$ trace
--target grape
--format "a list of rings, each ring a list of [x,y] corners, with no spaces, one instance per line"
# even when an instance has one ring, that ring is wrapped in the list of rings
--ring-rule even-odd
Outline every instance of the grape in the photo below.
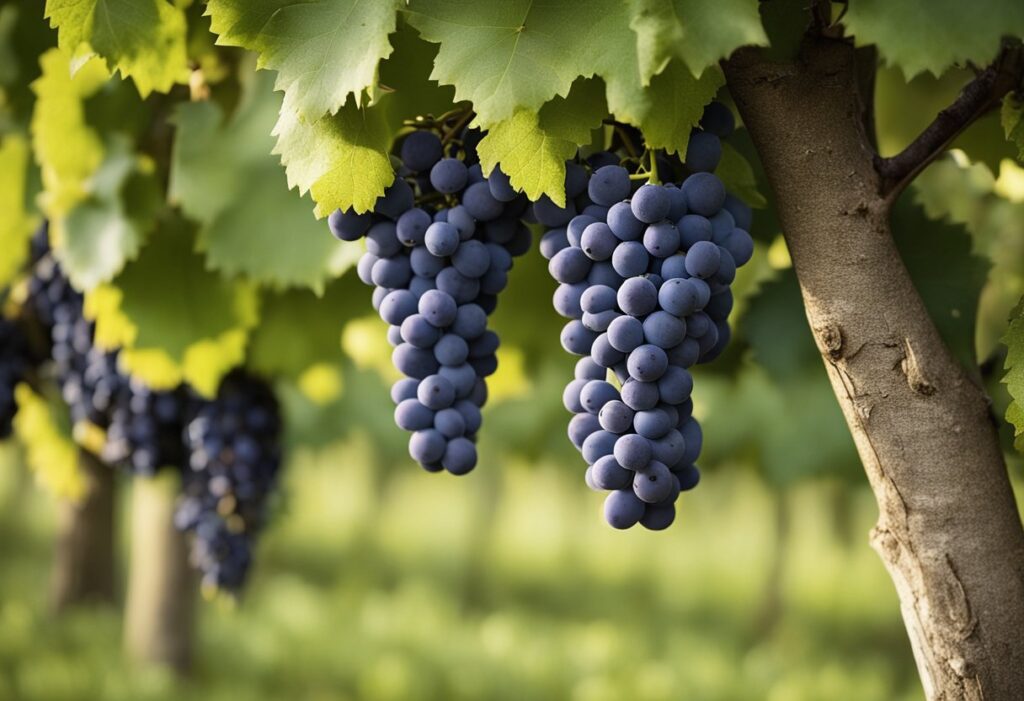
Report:
[[[649,439],[659,439],[675,428],[676,422],[672,415],[668,411],[658,408],[637,412],[636,411],[633,424],[636,433]]]
[[[433,427],[435,419],[435,411],[427,407],[417,399],[412,398],[401,401],[396,407],[394,414],[395,421],[398,426],[408,431],[416,431]]]
[[[606,375],[606,370],[588,357],[582,357],[577,361],[574,372],[575,379],[605,379]]]
[[[556,288],[553,298],[553,304],[554,308],[561,316],[572,319],[581,319],[584,313],[581,306],[581,298],[585,289],[587,289],[585,284],[581,283],[571,285],[562,283]]]
[[[392,356],[392,361],[395,367],[406,376],[421,379],[438,371],[439,365],[430,350],[415,347],[409,343],[403,343],[394,349]]]
[[[629,202],[617,202],[609,208],[607,215],[607,223],[616,237],[622,241],[633,241],[641,238],[646,228],[645,223],[636,218],[633,213]]]
[[[441,433],[445,438],[450,439],[461,437],[466,433],[466,422],[462,413],[457,408],[447,408],[439,411],[434,415],[433,427]],[[419,428],[426,428],[425,425]]]
[[[482,424],[482,415],[478,406],[471,401],[464,399],[460,399],[454,403],[454,409],[458,411],[464,420],[466,434],[471,435],[476,434],[479,430]],[[448,411],[447,409],[441,411]]]
[[[634,216],[638,221],[649,224],[661,221],[668,216],[672,203],[671,197],[665,188],[651,184],[644,184],[633,194],[630,204],[630,208]]]
[[[617,295],[617,302],[620,309],[624,312],[634,317],[642,317],[654,310],[657,304],[658,290],[650,280],[640,277],[627,279],[619,289]]]
[[[576,211],[572,201],[568,202],[565,208],[560,207],[553,202],[545,195],[540,198],[533,206],[533,214],[537,221],[547,227],[558,227],[565,226],[572,218],[576,216]]]
[[[643,501],[649,503],[658,503],[669,497],[672,491],[675,479],[666,465],[657,461],[650,461],[643,472],[637,472],[634,477],[633,484],[634,494]]]
[[[667,465],[673,465],[677,464],[684,459],[686,453],[685,440],[680,431],[673,429],[661,438],[650,442],[652,449],[654,459]]]
[[[648,226],[643,236],[643,245],[650,255],[659,258],[664,258],[674,254],[679,250],[680,242],[680,235],[678,229],[672,224],[668,222],[663,222]]]
[[[693,465],[686,465],[688,466],[674,472],[680,485],[681,491],[688,491],[696,487],[700,479],[700,473],[697,467]]]
[[[706,241],[700,241],[695,244],[687,251],[685,264],[687,272],[692,276],[706,280],[716,274],[721,263],[721,249],[713,243]]]
[[[366,235],[366,244],[368,252],[380,258],[388,258],[396,255],[402,248],[402,243],[398,240],[395,223],[390,221],[379,221],[371,226]]]
[[[479,182],[471,185],[464,191],[462,202],[467,212],[477,220],[487,222],[499,218],[504,210],[504,204],[493,197],[486,182]]]
[[[426,317],[417,313],[409,316],[401,323],[400,330],[401,340],[419,349],[431,349],[443,334],[442,330],[428,321]]]
[[[690,463],[695,461],[701,450],[703,440],[702,431],[700,426],[696,419],[690,417],[679,430],[681,438],[685,443],[686,449],[680,459],[685,462]]]
[[[724,246],[730,253],[734,259],[735,265],[740,266],[744,265],[749,261],[752,256],[753,250],[753,241],[749,234],[744,230],[740,228],[735,228],[726,239]]]
[[[722,145],[719,137],[712,133],[700,131],[694,131],[690,137],[686,151],[685,160],[687,167],[694,171],[713,172],[720,162],[722,155]]]
[[[408,257],[401,257],[380,259],[374,265],[371,271],[371,281],[380,288],[393,289],[406,286],[411,281],[412,273]]]
[[[411,171],[422,172],[428,171],[442,158],[443,150],[441,140],[436,134],[426,131],[415,131],[407,136],[403,141],[400,153],[402,161]]]
[[[569,245],[578,248],[582,247],[582,239],[583,233],[590,224],[601,222],[596,217],[584,214],[580,214],[571,219],[565,229],[566,233],[566,239]]]
[[[444,366],[457,366],[463,364],[468,358],[469,349],[466,340],[460,336],[453,333],[446,333],[439,339],[434,347],[434,354],[439,363]]]
[[[599,422],[598,417],[587,413],[577,413],[570,421],[568,427],[568,434],[571,441],[576,448],[581,450],[585,439],[593,433],[601,429]]]
[[[15,395],[15,388],[25,377],[33,363],[28,338],[23,328],[13,321],[0,317],[0,439],[7,439],[12,434],[12,422],[17,410]]]
[[[473,340],[483,335],[486,330],[487,319],[485,311],[477,304],[469,303],[461,305],[457,309],[455,319],[451,326],[451,332],[456,334],[468,340]]]
[[[469,347],[469,358],[481,358],[495,353],[500,345],[500,340],[497,334],[489,330],[484,332],[481,336],[472,340]]]
[[[493,197],[497,200],[504,203],[510,202],[516,198],[518,194],[511,184],[509,177],[496,166],[491,172],[487,180],[489,189]]]
[[[263,526],[268,496],[275,485],[281,462],[281,421],[279,408],[271,387],[258,378],[236,370],[224,377],[213,400],[194,399],[184,434],[191,469],[183,470],[182,493],[175,511],[175,525],[191,535],[191,560],[202,573],[205,584],[229,590],[237,590],[244,582],[251,563],[254,540]]]
[[[652,344],[644,344],[632,351],[627,358],[627,367],[631,377],[642,382],[654,382],[662,376],[668,367],[668,361],[665,351],[661,348]]]
[[[328,225],[331,232],[338,239],[344,241],[355,241],[362,237],[368,229],[372,221],[372,213],[357,213],[351,209],[343,211],[339,209],[329,214]]]
[[[452,194],[458,192],[467,186],[468,174],[467,166],[461,160],[454,158],[442,158],[430,170],[430,182],[434,189],[445,194]]]
[[[621,395],[622,401],[628,406],[636,411],[646,410],[654,408],[660,400],[658,385],[655,383],[641,381],[634,379],[629,379],[622,385]]]
[[[610,368],[622,362],[625,358],[625,354],[612,346],[610,342],[608,333],[601,333],[594,341],[591,347],[590,356],[594,363],[602,368]]]
[[[627,198],[631,190],[628,171],[620,166],[616,165],[607,165],[597,169],[593,174],[588,185],[588,195],[594,203],[609,207],[618,202]]]
[[[562,229],[553,229],[546,232],[543,236],[540,242],[540,251],[544,258],[550,260],[559,251],[566,248],[570,245],[567,236],[566,230]]]
[[[427,429],[414,432],[409,441],[409,453],[411,457],[422,465],[433,463],[440,461],[444,455],[448,442],[442,434],[435,429]]]
[[[460,241],[468,241],[476,232],[476,221],[464,206],[459,205],[447,210],[440,210],[447,215],[444,221],[457,229]],[[494,230],[496,222],[488,225]]]
[[[647,504],[644,514],[639,521],[641,525],[650,530],[654,531],[658,531],[666,529],[675,521],[676,509],[674,504],[669,502],[655,504]]]
[[[589,380],[579,379],[574,379],[567,384],[563,392],[562,398],[563,404],[567,410],[573,413],[581,413],[585,410],[581,402],[581,393],[583,388]]]
[[[564,326],[561,336],[561,342],[564,349],[568,352],[575,355],[584,355],[589,354],[594,340],[598,335],[594,332],[589,330],[578,320],[571,320]]]
[[[708,104],[704,109],[704,113],[700,121],[701,128],[710,133],[722,138],[728,137],[735,127],[735,120],[730,109],[722,103],[716,101]]]
[[[597,460],[591,468],[592,480],[599,489],[606,490],[615,490],[622,489],[632,484],[634,473],[621,467],[611,455],[606,455]]]
[[[485,244],[475,240],[468,240],[463,243],[452,256],[452,264],[457,271],[468,278],[478,278],[484,275],[491,263],[490,255]]]
[[[461,274],[453,267],[445,267],[435,279],[436,289],[447,294],[458,304],[465,304],[475,301],[483,307],[484,303],[480,295],[480,280],[469,278]]]
[[[726,194],[724,186],[717,176],[710,173],[699,172],[692,175],[684,181],[682,188],[686,195],[689,208],[694,213],[709,217],[714,215],[724,204]]]
[[[455,390],[455,396],[461,399],[470,397],[476,385],[478,378],[475,370],[468,362],[459,365],[451,366],[442,366],[437,370],[437,374],[451,382]]]
[[[676,366],[683,368],[687,368],[697,363],[700,357],[700,344],[694,339],[688,337],[681,343],[667,352],[670,364]]]
[[[471,471],[475,466],[477,462],[476,446],[468,439],[464,437],[456,437],[449,440],[441,458],[441,463],[448,472],[455,475],[464,475]]]
[[[591,285],[601,285],[610,287],[616,290],[621,286],[623,279],[614,269],[610,262],[603,261],[594,263],[586,278],[586,282]]]
[[[687,205],[685,193],[673,184],[669,183],[664,187],[668,194],[670,202],[670,206],[667,219],[672,222],[678,222],[686,213],[687,209]]]
[[[670,365],[658,381],[658,390],[662,401],[672,405],[681,404],[689,399],[693,386],[693,380],[691,374],[683,367],[676,365]]]
[[[637,497],[632,489],[620,489],[609,493],[604,504],[604,515],[608,524],[617,529],[627,529],[638,523],[645,513],[645,504]]]
[[[696,312],[688,317],[688,321],[687,332],[688,336],[695,338],[700,338],[706,334],[712,324],[709,317],[703,312]]]
[[[683,341],[686,335],[686,324],[679,318],[665,310],[658,310],[649,315],[642,323],[644,338],[647,343],[666,349],[674,347]]]
[[[569,247],[559,251],[550,259],[548,268],[551,275],[558,282],[570,284],[583,281],[586,277],[591,268],[591,261],[580,248]]]
[[[582,311],[595,314],[612,310],[614,310],[616,305],[616,291],[610,287],[603,285],[590,285],[585,287],[580,299],[580,304]]]
[[[612,265],[616,273],[625,278],[635,277],[641,275],[647,271],[650,259],[647,250],[643,244],[637,241],[626,241],[617,246],[612,255]]]
[[[600,222],[595,222],[584,229],[581,239],[581,247],[584,252],[591,260],[598,261],[608,260],[616,249],[618,241],[607,224]]]
[[[604,456],[612,455],[618,437],[615,434],[599,429],[587,436],[582,445],[581,454],[588,465],[591,465]]]
[[[431,255],[441,258],[450,256],[458,250],[461,239],[457,228],[452,224],[445,222],[434,222],[425,231],[424,242],[427,250]]]
[[[187,462],[185,447],[182,437],[189,402],[186,390],[181,387],[167,391],[153,391],[137,379],[129,379],[127,390],[119,394],[107,429],[105,442],[101,450],[101,457],[110,464],[125,468],[134,474],[151,477],[162,467],[169,467],[181,471]]]
[[[585,411],[592,414],[598,414],[603,406],[609,402],[617,400],[620,394],[613,385],[603,380],[589,380],[582,388],[580,392],[580,404]]]
[[[412,378],[403,378],[393,383],[391,391],[391,396],[392,400],[396,405],[405,400],[415,398],[418,385],[418,381]]]
[[[652,458],[653,452],[651,441],[635,433],[619,436],[615,442],[613,454],[617,462],[624,468],[635,471],[645,469]]]
[[[711,222],[705,217],[695,214],[687,214],[678,221],[678,227],[681,237],[681,243],[684,248],[688,250],[699,241],[710,241],[713,236],[713,227]]]
[[[723,206],[733,217],[737,227],[744,230],[749,231],[752,224],[752,211],[750,207],[738,198],[731,194],[727,194],[725,202]]]
[[[633,316],[620,316],[609,325],[608,332],[608,341],[612,348],[623,353],[629,353],[642,344],[644,340],[643,323]]]
[[[635,412],[618,399],[613,399],[602,406],[598,414],[600,423],[603,429],[613,433],[620,434],[624,433],[629,430],[633,423]]]
[[[735,223],[733,218],[727,210],[723,209],[708,219],[712,226],[712,241],[721,246],[725,241],[735,227]]]

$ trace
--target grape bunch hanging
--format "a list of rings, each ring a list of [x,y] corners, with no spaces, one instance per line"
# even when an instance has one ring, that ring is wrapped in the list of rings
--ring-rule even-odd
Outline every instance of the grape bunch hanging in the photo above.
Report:
[[[362,282],[374,287],[373,306],[388,325],[394,365],[405,377],[392,387],[396,425],[410,432],[409,453],[425,470],[463,475],[477,464],[476,436],[482,422],[480,410],[487,398],[486,378],[497,369],[498,336],[487,328],[488,316],[497,307],[499,293],[505,288],[514,257],[524,254],[531,246],[531,232],[520,219],[530,203],[499,172],[485,179],[473,148],[479,132],[460,128],[467,116],[422,123],[402,140],[396,179],[370,212],[337,211],[328,218],[334,236],[350,242],[365,237],[366,249],[356,268]]]
[[[607,522],[615,528],[626,529],[638,523],[654,531],[669,527],[675,518],[675,503],[681,491],[692,489],[699,482],[698,458],[703,440],[700,426],[693,414],[691,366],[712,360],[726,347],[731,335],[727,319],[734,303],[730,287],[738,268],[751,259],[750,209],[728,194],[720,179],[712,173],[721,156],[721,139],[733,130],[731,111],[713,102],[689,142],[684,165],[690,174],[679,184],[641,184],[647,177],[617,164],[610,154],[600,154],[585,189],[571,190],[567,208],[536,213],[540,222],[550,227],[540,243],[552,276],[559,284],[552,301],[557,312],[570,319],[563,329],[560,341],[567,352],[581,357],[562,399],[572,414],[568,435],[587,463],[586,482],[592,489],[609,491],[604,510]],[[652,153],[649,175],[656,177],[656,161]]]
[[[11,436],[13,420],[17,410],[15,391],[16,386],[23,381],[34,364],[31,349],[24,329],[14,320],[0,317],[0,441]]]
[[[83,296],[73,288],[46,245],[45,230],[33,240],[34,264],[29,282],[28,306],[32,318],[49,340],[54,377],[76,425],[92,425],[104,431],[100,455],[107,462],[139,476],[151,477],[165,467],[182,473],[182,494],[176,507],[175,522],[178,528],[191,534],[191,558],[207,585],[233,592],[241,587],[250,568],[255,537],[264,523],[268,498],[274,488],[281,461],[281,416],[272,388],[260,379],[237,370],[224,377],[215,399],[203,399],[185,385],[157,392],[119,368],[117,351],[107,352],[94,345],[95,325],[83,315]],[[23,357],[17,328],[0,319],[0,394],[8,385],[2,369],[10,365],[13,376],[24,372],[24,366],[5,361],[8,352]],[[13,380],[9,387],[13,402]]]

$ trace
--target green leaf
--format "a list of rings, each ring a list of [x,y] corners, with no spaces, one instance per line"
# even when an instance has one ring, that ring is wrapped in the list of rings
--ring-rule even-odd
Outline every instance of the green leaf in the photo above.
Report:
[[[26,186],[30,154],[28,142],[22,135],[12,134],[0,141],[0,211],[5,213],[0,219],[0,240],[3,244],[0,248],[0,288],[8,287],[23,266],[28,256],[28,245],[35,223],[26,206]]]
[[[662,72],[653,78],[648,89],[650,107],[636,123],[642,130],[648,148],[663,149],[670,153],[685,153],[691,131],[699,122],[704,108],[714,97],[725,81],[721,71],[716,67],[706,70],[700,78],[695,78],[680,61],[674,60]]]
[[[807,368],[820,362],[820,355],[808,326],[800,290],[794,270],[789,268],[779,272],[776,278],[765,283],[750,300],[748,310],[744,317],[742,330],[750,345],[753,360],[766,369],[772,378],[783,383],[804,372]]]
[[[990,267],[987,261],[974,255],[971,250],[971,238],[962,225],[928,219],[921,207],[913,202],[911,196],[904,196],[894,206],[891,219],[894,239],[914,284],[945,343],[970,372],[976,373],[975,330],[979,297]]]
[[[251,74],[238,107],[229,119],[215,102],[184,103],[178,107],[175,119],[177,126],[171,169],[170,196],[189,216],[202,223],[198,240],[210,266],[229,275],[240,274],[275,287],[306,286],[320,291],[328,278],[339,274],[352,259],[311,213],[311,202],[288,188],[285,173],[271,153],[274,142],[271,132],[281,104],[281,96],[273,91],[272,80],[267,73]]]
[[[371,210],[376,200],[394,180],[394,172],[389,159],[390,133],[384,111],[379,106],[360,108],[351,99],[338,113],[312,123],[305,121],[295,112],[287,109],[283,110],[273,132],[278,139],[273,153],[280,156],[286,170],[289,187],[298,187],[300,194],[310,193],[316,204],[315,215],[325,217],[336,209],[353,208],[361,212]]]
[[[404,121],[417,116],[433,115],[438,116],[450,110],[455,102],[454,89],[450,86],[442,86],[429,78],[438,50],[438,45],[424,41],[408,23],[401,22],[398,30],[391,38],[394,50],[390,57],[380,65],[380,79],[381,89],[384,93],[378,103],[385,110],[392,135],[397,134],[403,127]]]
[[[283,377],[296,380],[311,367],[320,363],[339,363],[344,357],[341,346],[341,332],[345,321],[364,312],[367,301],[365,289],[355,275],[347,275],[330,283],[320,297],[305,289],[265,294],[262,301],[260,325],[253,331],[249,352],[249,367],[266,376]]]
[[[565,161],[574,157],[579,146],[591,141],[591,131],[599,127],[607,111],[600,84],[594,80],[584,80],[576,83],[567,98],[558,98],[544,105],[539,114],[523,110],[492,127],[477,148],[486,175],[499,163],[503,172],[508,175],[513,186],[535,200],[546,194],[561,207],[565,205]]]
[[[1001,122],[1006,138],[1014,144],[1018,150],[1017,158],[1024,163],[1024,102],[1017,101],[1011,92],[1004,98],[1001,109]]]
[[[674,56],[685,62],[696,77],[743,45],[766,45],[768,41],[759,16],[757,0],[720,0],[714,4],[696,0],[635,0],[633,17],[631,24],[638,36],[639,59],[642,78],[646,86],[653,76],[661,72]]]
[[[431,77],[454,86],[456,100],[471,100],[482,124],[488,126],[510,117],[518,109],[535,111],[556,95],[566,95],[576,77],[583,73],[582,58],[595,52],[590,42],[600,40],[591,33],[591,26],[613,0],[595,0],[583,8],[568,0],[540,3],[529,0],[510,0],[468,3],[455,0],[412,0],[406,15],[425,40],[441,44]]]
[[[171,216],[163,220],[138,259],[128,264],[112,283],[96,287],[86,296],[86,314],[96,321],[96,343],[107,348],[123,346],[120,361],[127,370],[157,389],[170,388],[186,380],[202,393],[213,394],[222,376],[244,360],[249,331],[258,322],[258,296],[254,286],[241,280],[231,280],[205,267],[203,257],[194,252],[194,228],[184,220]]]
[[[1015,445],[1018,450],[1024,451],[1024,297],[1014,311],[1003,342],[1007,347],[1007,354],[1004,367],[1007,372],[1003,379],[1012,400],[1007,410],[1006,418],[1015,428]]]
[[[722,158],[715,172],[725,185],[728,191],[741,199],[750,206],[756,208],[764,208],[768,202],[758,188],[756,178],[752,166],[729,142],[722,141]]]
[[[32,118],[31,129],[35,157],[41,168],[45,191],[42,202],[45,213],[53,220],[61,217],[88,194],[85,183],[99,167],[104,157],[104,147],[100,135],[86,124],[83,103],[84,99],[98,91],[107,80],[108,75],[101,61],[93,59],[86,62],[72,78],[70,55],[54,47],[41,56],[42,74],[32,85],[37,98]]]
[[[1017,0],[976,0],[970,3],[959,0],[905,0],[901,2],[886,0],[856,0],[849,3],[848,11],[842,20],[859,45],[876,44],[882,57],[888,64],[898,66],[908,78],[926,71],[938,76],[953,65],[972,63],[983,66],[992,62],[999,50],[1002,37],[1009,35],[1024,36],[1024,4]]]
[[[126,262],[136,257],[145,238],[153,226],[161,201],[161,194],[150,163],[130,152],[130,144],[118,139],[112,142],[102,163],[86,183],[89,195],[67,212],[66,216],[53,222],[51,227],[57,232],[54,238],[54,254],[76,289],[87,290],[110,280],[123,269]]]
[[[78,449],[71,438],[70,418],[67,414],[66,405],[58,398],[48,398],[38,395],[27,384],[21,383],[15,389],[15,396],[18,408],[13,420],[14,429],[25,450],[25,462],[35,474],[37,480],[48,493],[76,502],[85,496],[88,486],[87,480],[78,467]]]
[[[111,71],[120,70],[123,76],[132,78],[141,95],[145,96],[153,91],[166,92],[176,83],[187,82],[189,73],[186,52],[186,21],[182,3],[172,3],[165,0],[46,0],[45,16],[58,31],[58,46],[76,57],[88,55],[91,50],[103,58]]]
[[[208,7],[212,30],[219,35],[218,43],[244,47],[259,53],[259,67],[278,71],[276,88],[285,92],[285,106],[309,121],[314,121],[324,114],[338,112],[351,96],[358,99],[361,93],[375,82],[379,62],[392,52],[388,37],[396,28],[397,9],[402,0],[232,0],[210,0]]]

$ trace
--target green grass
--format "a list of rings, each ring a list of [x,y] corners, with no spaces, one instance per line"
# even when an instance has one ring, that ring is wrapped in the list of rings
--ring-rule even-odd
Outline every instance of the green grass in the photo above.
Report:
[[[786,496],[791,522],[780,582],[780,605],[773,625],[765,614],[767,584],[777,542],[773,527],[777,497],[741,465],[723,465],[683,500],[679,523],[666,533],[614,532],[600,522],[600,496],[584,489],[577,464],[530,464],[486,455],[477,478],[457,480],[404,468],[381,475],[367,438],[357,436],[324,452],[299,454],[289,467],[285,501],[262,542],[252,584],[238,607],[202,603],[194,674],[183,682],[159,670],[132,669],[120,658],[120,613],[112,608],[78,611],[54,620],[44,607],[53,528],[53,506],[8,459],[0,464],[0,699],[23,701],[270,700],[567,699],[573,701],[718,701],[887,701],[922,698],[893,589],[865,538],[876,508],[866,490],[841,495],[846,509],[836,509],[838,486],[819,481]]]

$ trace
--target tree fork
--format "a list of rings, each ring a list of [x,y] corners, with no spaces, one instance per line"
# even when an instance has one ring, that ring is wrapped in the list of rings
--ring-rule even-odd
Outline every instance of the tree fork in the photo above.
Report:
[[[83,603],[109,603],[115,600],[114,525],[115,482],[113,471],[84,449],[79,449],[78,465],[86,484],[86,492],[78,502],[63,500],[58,504],[58,530],[50,593],[51,605],[55,612]]]
[[[986,398],[945,346],[912,283],[891,237],[889,206],[865,130],[853,47],[842,39],[806,38],[798,60],[773,64],[757,49],[743,49],[724,64],[728,85],[767,172],[804,299],[807,317],[877,500],[880,514],[870,540],[892,576],[927,699],[1017,700],[1024,686],[1024,646],[1019,643],[1024,624],[1024,535]]]

